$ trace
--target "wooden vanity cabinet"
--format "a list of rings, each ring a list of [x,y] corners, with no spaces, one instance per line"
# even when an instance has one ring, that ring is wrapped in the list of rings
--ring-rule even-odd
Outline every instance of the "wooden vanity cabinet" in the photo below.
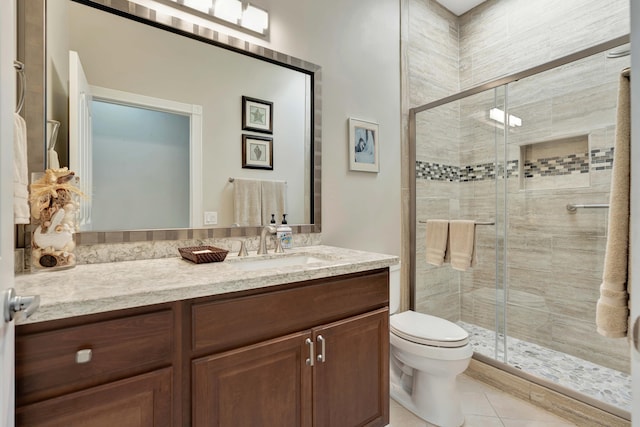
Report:
[[[386,426],[389,418],[389,391],[388,272],[386,268],[371,271],[171,303],[16,326],[16,426],[87,426],[91,427],[188,426],[238,427],[271,426],[325,427]]]
[[[193,336],[192,345],[192,423],[193,427],[258,426],[384,426],[388,424],[389,413],[388,388],[389,351],[388,272],[384,270],[307,282],[278,291],[225,300],[197,302],[192,305]]]
[[[172,426],[179,419],[178,402],[174,395],[174,376],[180,374],[173,369],[176,351],[174,311],[171,304],[138,309],[125,310],[17,326],[16,331],[16,426],[80,426],[103,427]]]

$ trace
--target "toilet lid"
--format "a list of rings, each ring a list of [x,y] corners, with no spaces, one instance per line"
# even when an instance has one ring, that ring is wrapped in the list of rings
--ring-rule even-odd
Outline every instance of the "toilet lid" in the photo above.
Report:
[[[454,323],[444,319],[429,315],[412,311],[407,311],[391,316],[390,325],[391,332],[400,337],[413,342],[420,344],[438,347],[462,347],[468,343],[468,333],[462,328]]]

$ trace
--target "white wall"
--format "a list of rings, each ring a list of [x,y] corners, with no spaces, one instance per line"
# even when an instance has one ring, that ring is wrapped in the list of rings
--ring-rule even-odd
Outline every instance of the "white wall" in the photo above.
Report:
[[[310,1],[270,0],[265,6],[271,13],[271,48],[316,63],[322,67],[322,242],[326,244],[399,255],[401,242],[400,158],[400,5],[398,0],[379,0],[357,1],[332,0]],[[379,123],[380,141],[380,173],[350,172],[347,145],[347,121],[349,116]]]

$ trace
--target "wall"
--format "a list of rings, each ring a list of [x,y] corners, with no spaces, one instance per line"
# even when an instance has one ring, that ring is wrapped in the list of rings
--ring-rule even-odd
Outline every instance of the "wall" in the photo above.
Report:
[[[271,13],[271,48],[316,63],[322,67],[322,157],[323,162],[322,179],[323,208],[322,217],[322,239],[325,244],[399,255],[401,241],[400,226],[400,91],[399,18],[400,6],[398,0],[372,0],[364,2],[347,2],[339,0],[293,2],[286,0],[271,0],[267,6]],[[349,172],[347,124],[349,116],[378,123],[380,140],[380,173]]]
[[[508,96],[511,113],[524,118],[524,126],[510,131],[506,162],[509,170],[507,202],[509,219],[508,239],[508,334],[623,370],[629,369],[625,344],[595,335],[595,302],[600,279],[606,228],[606,211],[591,211],[568,215],[564,206],[574,198],[581,203],[596,203],[608,198],[609,170],[604,159],[610,151],[613,136],[617,75],[626,60],[606,60],[602,55],[533,80],[526,79],[511,85]],[[459,18],[459,81],[461,90],[550,60],[624,34],[628,32],[628,1],[548,3],[531,5],[526,2],[496,0],[487,2]],[[495,172],[496,142],[501,145],[505,134],[485,120],[489,105],[504,103],[504,92],[475,96],[430,112],[428,133],[418,128],[417,168],[436,164],[458,168],[460,175],[458,184],[417,180],[418,219],[444,217],[455,218],[496,219],[500,227],[505,219],[500,213],[505,193],[496,193],[496,181],[488,174]],[[421,245],[423,229],[418,223],[417,249],[417,300],[419,308],[454,320],[461,319],[493,329],[495,325],[496,271],[496,243],[500,250],[505,241],[496,237],[495,227],[478,227],[479,264],[471,271],[458,275],[425,265]],[[519,145],[550,140],[584,134],[589,142],[589,187],[584,187],[584,179],[578,185],[571,176],[556,177],[556,184],[547,182],[545,190],[521,191],[517,167],[520,156]],[[426,93],[424,104],[435,91],[418,79],[411,79],[414,67],[408,69],[411,93]],[[437,130],[447,123],[443,118],[456,113],[460,128],[449,125],[451,131],[440,139]],[[449,208],[436,200],[444,194],[437,187],[449,185],[452,196]],[[446,159],[441,152],[457,144],[460,157]],[[443,22],[431,16],[427,22],[437,29]],[[430,54],[434,44],[425,44],[423,58]],[[473,171],[478,177],[463,177],[466,170]],[[420,38],[420,31],[413,31],[411,37]],[[427,10],[434,7],[433,2],[427,2]],[[499,267],[505,261],[498,258]]]

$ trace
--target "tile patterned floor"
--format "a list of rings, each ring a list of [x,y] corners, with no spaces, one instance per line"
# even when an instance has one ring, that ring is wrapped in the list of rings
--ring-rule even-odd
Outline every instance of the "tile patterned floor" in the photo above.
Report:
[[[575,427],[575,424],[547,412],[531,404],[469,377],[463,374],[458,377],[458,386],[461,399],[462,409],[465,416],[464,427]],[[433,427],[435,426],[417,417],[393,400],[390,401],[390,427]]]
[[[547,379],[627,411],[631,411],[632,398],[631,393],[631,379],[630,375],[583,360],[576,357],[545,348],[535,344],[509,337],[507,341],[507,352],[509,364],[531,374]],[[474,351],[492,358],[496,357],[495,350],[495,333],[487,329],[463,322],[457,323],[470,333],[470,338]],[[500,351],[498,358],[503,357]]]

